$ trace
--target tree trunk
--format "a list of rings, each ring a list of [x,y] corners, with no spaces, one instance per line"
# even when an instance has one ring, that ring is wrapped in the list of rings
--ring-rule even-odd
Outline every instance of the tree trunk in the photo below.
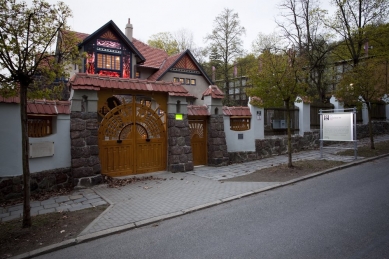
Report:
[[[22,154],[23,176],[23,192],[24,196],[23,211],[23,218],[22,227],[25,228],[31,227],[30,201],[30,181],[29,158],[29,140],[28,135],[27,104],[27,86],[20,84],[20,112],[22,135]]]
[[[292,161],[292,157],[291,140],[291,127],[290,110],[290,105],[288,101],[286,102],[287,118],[287,133],[288,151],[288,168],[292,168],[293,166]]]
[[[373,130],[372,126],[371,115],[372,111],[371,104],[370,102],[366,102],[367,107],[368,111],[368,123],[369,133],[371,149],[375,149],[374,141]]]

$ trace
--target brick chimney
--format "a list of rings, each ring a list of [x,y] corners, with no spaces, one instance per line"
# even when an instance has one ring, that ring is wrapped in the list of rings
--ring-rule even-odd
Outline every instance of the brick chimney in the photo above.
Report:
[[[128,39],[132,42],[133,36],[133,27],[131,23],[130,22],[130,18],[129,18],[125,28],[125,34]]]

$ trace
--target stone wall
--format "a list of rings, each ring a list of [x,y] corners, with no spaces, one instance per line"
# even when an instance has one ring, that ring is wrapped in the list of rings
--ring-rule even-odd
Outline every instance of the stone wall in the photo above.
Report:
[[[70,131],[71,141],[71,168],[74,186],[89,186],[98,184],[102,182],[101,167],[99,158],[98,137],[98,124],[97,113],[79,112],[71,112],[71,119]]]
[[[57,190],[63,188],[69,188],[73,187],[73,181],[71,172],[71,168],[61,168],[59,169],[49,170],[36,173],[31,173],[30,183],[30,187],[31,193],[35,193],[52,190]],[[8,200],[12,199],[21,198],[23,194],[23,175],[11,177],[4,177],[0,178],[0,201]]]
[[[374,121],[372,122],[373,130],[373,134],[376,135],[385,134],[389,134],[389,122],[383,121]],[[369,131],[368,124],[357,124],[357,139],[366,138],[370,137],[369,136]]]
[[[168,171],[174,172],[181,172],[192,171],[194,167],[193,164],[193,156],[190,136],[188,116],[183,114],[183,120],[175,120],[175,114],[168,114]]]
[[[211,115],[209,119],[208,130],[208,166],[224,166],[229,164],[229,155],[227,150],[226,137],[224,130],[224,124],[223,115]]]
[[[251,161],[273,156],[278,155],[287,154],[287,136],[280,136],[278,137],[269,138],[263,139],[255,139],[255,147],[256,151],[248,152],[229,152],[229,163],[239,163]],[[311,132],[305,132],[303,136],[296,135],[292,136],[292,148],[293,152],[297,152],[305,150],[318,149],[320,146],[320,134],[319,129]],[[375,121],[373,124],[373,135],[389,134],[389,122]],[[360,139],[369,137],[368,125],[357,124],[357,139]],[[324,146],[338,143],[340,142],[335,142],[325,141]]]

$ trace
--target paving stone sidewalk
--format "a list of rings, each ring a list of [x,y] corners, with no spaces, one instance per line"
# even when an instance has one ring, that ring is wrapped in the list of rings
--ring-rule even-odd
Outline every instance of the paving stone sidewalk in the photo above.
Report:
[[[110,204],[109,208],[88,226],[80,235],[81,236],[97,233],[120,227],[132,227],[139,226],[148,222],[172,216],[180,215],[197,208],[206,207],[249,194],[254,193],[263,188],[279,185],[281,183],[255,182],[223,182],[222,180],[251,173],[262,168],[287,163],[287,155],[281,155],[255,161],[221,167],[210,167],[206,166],[196,167],[194,171],[183,173],[160,172],[149,174],[166,180],[158,180],[138,182],[119,188],[109,188],[105,185],[96,186],[90,189],[76,190],[72,195],[66,196],[53,197],[44,201],[35,201],[31,203],[31,215],[40,215],[46,213],[62,211],[71,211],[83,209],[105,204]],[[22,217],[22,204],[9,207],[0,207],[0,223]],[[354,161],[354,157],[335,155],[339,147],[346,148],[352,147],[352,143],[333,145],[334,149],[325,149],[323,155],[324,159],[336,160],[348,162]],[[320,159],[320,150],[315,150],[293,153],[293,160]],[[374,138],[376,142],[389,140],[389,135],[382,135]],[[359,140],[359,145],[368,143],[368,139]]]
[[[102,197],[98,195],[91,189],[83,189],[79,190],[75,190],[71,195],[64,196],[60,196],[52,197],[46,200],[42,201],[31,201],[31,216],[41,215],[43,214],[56,212],[69,211],[73,211],[85,209],[102,205],[107,203]],[[23,209],[23,204],[18,204],[13,206],[7,207],[0,207],[0,222],[4,222],[22,217]]]

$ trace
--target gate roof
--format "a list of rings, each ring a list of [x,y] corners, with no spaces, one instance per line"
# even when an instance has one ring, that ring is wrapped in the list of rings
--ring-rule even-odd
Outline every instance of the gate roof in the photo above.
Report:
[[[182,96],[195,97],[189,93],[180,83],[167,82],[161,81],[152,81],[135,79],[121,78],[103,76],[95,74],[77,73],[69,82],[71,89],[80,90],[91,90],[98,91],[104,89],[116,89],[129,90],[146,91],[161,92],[165,92],[173,96]]]

